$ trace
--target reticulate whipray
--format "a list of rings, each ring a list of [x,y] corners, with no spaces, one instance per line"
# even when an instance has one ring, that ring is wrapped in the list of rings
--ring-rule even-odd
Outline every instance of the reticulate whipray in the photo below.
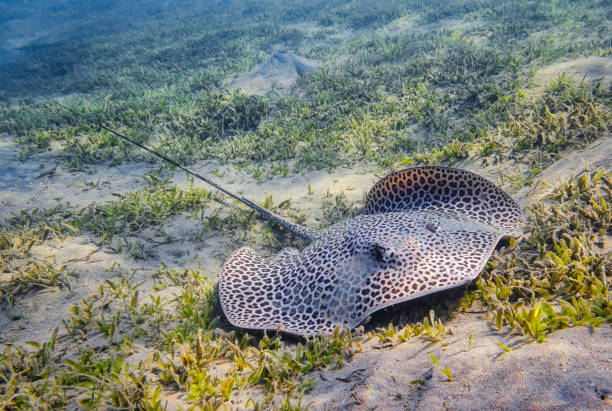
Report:
[[[524,219],[519,206],[511,197],[491,182],[473,173],[458,169],[432,166],[410,168],[396,172],[378,181],[366,196],[365,214],[341,222],[319,232],[302,229],[295,232],[313,242],[298,254],[282,253],[274,259],[265,260],[249,248],[242,248],[234,252],[224,264],[219,283],[219,289],[222,308],[229,321],[236,326],[251,329],[276,330],[306,336],[330,332],[337,326],[353,328],[372,313],[385,307],[467,283],[480,273],[501,238],[521,235]]]

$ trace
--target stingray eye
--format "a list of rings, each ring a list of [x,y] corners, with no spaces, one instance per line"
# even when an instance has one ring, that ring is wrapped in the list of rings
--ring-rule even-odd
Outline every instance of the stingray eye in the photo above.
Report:
[[[378,262],[384,262],[386,258],[386,256],[387,250],[382,246],[374,243],[373,248],[373,254],[375,258]]]
[[[438,222],[430,221],[426,223],[426,227],[425,228],[432,233],[436,233],[439,227],[439,223]]]

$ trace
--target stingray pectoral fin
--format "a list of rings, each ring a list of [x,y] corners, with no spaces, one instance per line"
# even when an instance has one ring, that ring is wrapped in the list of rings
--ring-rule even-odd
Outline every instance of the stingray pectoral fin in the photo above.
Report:
[[[365,204],[366,214],[376,214],[400,211],[422,210],[427,211],[439,211],[466,216],[478,222],[485,224],[505,235],[521,235],[524,222],[524,217],[518,204],[500,188],[488,180],[469,171],[449,167],[424,166],[409,168],[395,172],[379,180],[368,193]]]
[[[219,281],[219,293],[222,308],[228,320],[237,327],[252,329],[275,329],[281,324],[281,313],[279,308],[272,305],[273,295],[267,295],[273,292],[273,285],[279,281],[277,266],[268,262],[250,248],[244,247],[232,253],[224,264]]]
[[[383,308],[430,294],[464,285],[475,279],[485,266],[501,236],[498,232],[481,231],[479,224],[466,224],[467,229],[445,229],[450,223],[444,222],[440,236],[435,238],[435,243],[430,243],[427,238],[414,238],[415,242],[411,247],[405,249],[401,257],[405,262],[374,273],[354,291],[353,301],[358,296],[363,306],[359,313],[346,321],[351,327],[355,327],[369,315]]]

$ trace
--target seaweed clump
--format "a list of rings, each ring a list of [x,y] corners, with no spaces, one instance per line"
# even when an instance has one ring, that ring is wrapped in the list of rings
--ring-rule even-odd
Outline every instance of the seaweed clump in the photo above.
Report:
[[[514,242],[494,254],[485,271],[476,283],[477,291],[465,295],[467,300],[480,299],[487,305],[499,330],[524,334],[540,342],[545,341],[546,335],[558,329],[582,325],[599,326],[612,320],[612,300],[609,293],[612,264],[612,253],[609,248],[610,234],[612,230],[612,211],[610,207],[610,198],[612,191],[612,176],[604,170],[595,173],[585,173],[579,177],[563,184],[551,194],[547,203],[538,203],[527,208],[529,232],[521,242]]]

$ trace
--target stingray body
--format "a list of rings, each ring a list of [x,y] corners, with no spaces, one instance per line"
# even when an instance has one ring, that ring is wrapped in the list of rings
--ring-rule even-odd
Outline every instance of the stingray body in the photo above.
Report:
[[[464,284],[474,279],[482,269],[501,238],[521,235],[524,218],[519,206],[502,190],[484,178],[463,170],[441,167],[414,167],[391,174],[375,184],[366,197],[365,214],[341,222],[319,232],[296,228],[295,232],[313,242],[298,254],[285,252],[267,261],[248,248],[242,248],[234,252],[224,264],[219,282],[220,301],[225,315],[234,326],[251,329],[274,330],[305,336],[331,332],[338,326],[353,328],[374,312],[384,307]]]

